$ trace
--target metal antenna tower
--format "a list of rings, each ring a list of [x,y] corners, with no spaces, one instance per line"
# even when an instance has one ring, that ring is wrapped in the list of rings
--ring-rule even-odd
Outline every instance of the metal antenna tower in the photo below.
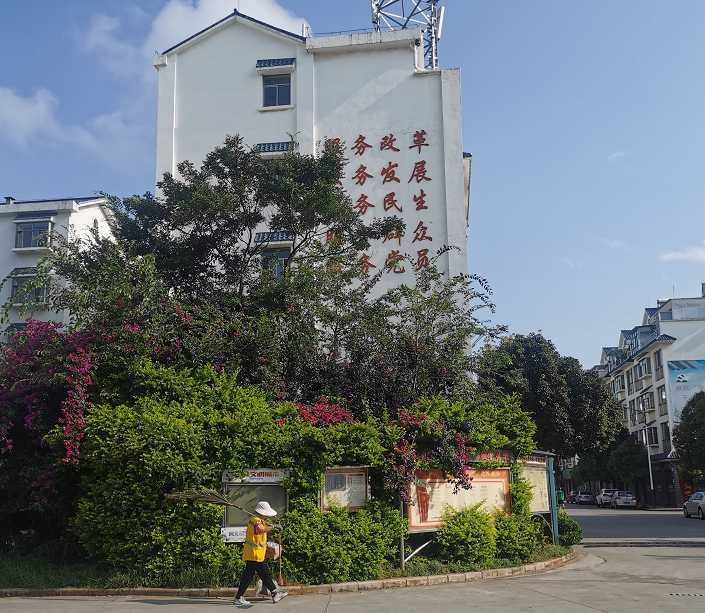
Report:
[[[380,31],[384,29],[394,30],[411,28],[421,26],[424,34],[424,64],[427,69],[433,70],[439,68],[438,57],[438,45],[441,35],[445,7],[438,6],[440,0],[371,0],[372,20],[375,30]]]

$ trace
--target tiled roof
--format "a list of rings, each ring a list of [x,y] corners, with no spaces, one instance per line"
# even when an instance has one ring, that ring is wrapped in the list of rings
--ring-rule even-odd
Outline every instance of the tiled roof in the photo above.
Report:
[[[302,42],[306,41],[305,37],[300,36],[291,32],[276,27],[243,14],[236,10],[235,10],[230,14],[211,25],[196,33],[164,51],[162,55],[164,55],[174,50],[187,42],[220,24],[234,17],[239,17],[265,27],[271,30],[295,39]]]
[[[79,202],[83,202],[102,199],[102,196],[93,196],[89,197],[81,197],[75,198],[71,197],[61,198],[46,199],[28,200],[16,200],[15,204],[45,203],[54,202],[72,201]]]
[[[661,334],[654,340],[664,342],[674,341],[678,340],[676,338],[666,334]]]
[[[263,59],[257,60],[256,68],[263,68],[285,66],[290,66],[295,64],[296,60],[295,58],[278,58],[274,59]]]
[[[284,142],[262,143],[257,144],[260,153],[285,152],[290,150],[291,146],[291,141],[282,141]]]
[[[53,217],[58,213],[55,211],[32,211],[25,213],[20,213],[12,220],[16,222],[21,221],[23,222],[28,221],[46,220]]]
[[[463,158],[472,158],[472,153],[467,152],[463,152]]]
[[[295,239],[295,235],[285,232],[278,231],[280,232],[264,232],[256,233],[255,238],[255,243],[270,242],[290,242]]]
[[[650,316],[657,312],[660,309],[656,308],[650,308],[648,307],[645,309],[648,315]]]
[[[20,276],[27,275],[34,275],[37,271],[37,267],[19,267],[13,269],[10,273],[10,277]]]

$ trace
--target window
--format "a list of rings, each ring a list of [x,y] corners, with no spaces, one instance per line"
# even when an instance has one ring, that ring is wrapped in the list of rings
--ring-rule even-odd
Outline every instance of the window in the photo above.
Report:
[[[12,301],[14,305],[19,305],[25,302],[25,295],[27,302],[43,303],[47,302],[48,294],[48,289],[44,286],[27,290],[26,293],[22,291],[22,287],[29,278],[29,276],[25,276],[23,277],[13,277],[12,280],[11,291]]]
[[[39,222],[17,223],[16,231],[15,248],[29,248],[47,246],[50,242],[49,237],[47,234],[51,229],[51,222],[47,221]]]
[[[664,452],[671,452],[670,431],[669,422],[664,423],[660,424],[661,432],[661,437],[663,444],[664,448]]]
[[[634,393],[634,379],[632,369],[628,369],[630,370],[627,370],[627,393],[630,395]]]
[[[281,279],[288,262],[288,260],[291,254],[290,250],[286,249],[270,249],[263,252],[263,264],[270,267],[270,268],[278,279]]]
[[[263,106],[266,107],[291,105],[291,74],[284,74],[282,75],[263,75],[263,82],[264,98]]]
[[[629,404],[630,424],[631,426],[635,426],[637,422],[636,419],[636,411],[635,402],[636,401],[632,400],[627,404]]]
[[[667,415],[667,405],[666,390],[665,385],[657,388],[657,395],[659,410],[659,415]]]
[[[637,369],[637,378],[641,378],[648,374],[651,374],[651,366],[649,358],[643,358],[638,362]]]
[[[663,362],[662,353],[660,349],[655,353],[654,357],[656,376],[657,380],[663,379],[664,375],[663,368]]]
[[[648,444],[654,446],[658,445],[658,428],[654,427],[647,428],[647,432]]]
[[[612,383],[613,387],[613,392],[616,393],[620,391],[623,391],[625,387],[624,384],[624,375],[619,375],[614,378],[614,379]]]

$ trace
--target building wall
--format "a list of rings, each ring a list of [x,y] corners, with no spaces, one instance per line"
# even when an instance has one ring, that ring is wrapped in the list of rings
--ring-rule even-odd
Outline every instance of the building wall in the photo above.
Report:
[[[85,203],[69,200],[19,201],[9,204],[0,204],[0,270],[0,274],[3,279],[15,269],[35,267],[37,263],[46,253],[45,248],[28,251],[18,251],[14,249],[17,225],[13,220],[20,214],[38,211],[55,211],[53,218],[53,231],[64,237],[85,238],[89,235],[88,231],[94,219],[98,221],[99,230],[102,236],[110,236],[110,231],[107,223],[103,199],[96,199]],[[31,317],[41,321],[57,321],[63,323],[68,323],[68,314],[64,312],[36,311]],[[9,278],[0,291],[0,304],[3,305],[11,298],[12,284]],[[23,322],[30,314],[26,313],[24,317],[20,317],[18,308],[13,308],[10,315],[11,321],[2,325],[2,331],[10,324]],[[0,341],[7,338],[0,337]]]
[[[402,240],[377,241],[365,255],[373,273],[381,269],[394,250],[414,261],[434,255],[445,244],[459,248],[442,258],[440,265],[454,275],[467,273],[465,180],[463,171],[462,120],[459,70],[426,71],[416,68],[423,65],[420,30],[299,39],[267,30],[240,17],[235,17],[166,54],[159,69],[159,97],[157,155],[157,179],[166,171],[174,172],[177,163],[187,159],[197,164],[229,134],[240,134],[248,145],[288,141],[294,134],[302,153],[311,155],[326,137],[342,139],[349,162],[342,182],[355,204],[364,195],[373,206],[359,211],[365,221],[394,214],[403,218],[408,228]],[[262,78],[256,69],[257,60],[296,57],[296,68],[292,75],[292,109],[262,110]],[[378,290],[413,280],[411,263],[406,264],[402,273],[386,273]],[[425,162],[427,180],[410,180],[417,162]],[[394,135],[397,151],[380,149],[383,137]],[[397,181],[386,181],[381,171],[393,163]],[[353,148],[360,136],[371,146],[358,154]],[[414,198],[424,190],[427,208],[418,210]],[[397,208],[384,209],[384,200],[393,192]],[[425,144],[412,149],[415,134],[424,132]],[[362,183],[355,176],[362,165],[371,176]]]

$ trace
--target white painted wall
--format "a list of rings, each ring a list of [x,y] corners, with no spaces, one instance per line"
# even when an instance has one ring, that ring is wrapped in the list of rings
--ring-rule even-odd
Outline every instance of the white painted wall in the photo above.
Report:
[[[105,201],[102,197],[87,201],[64,200],[18,201],[12,204],[0,204],[0,274],[3,279],[15,268],[34,267],[39,259],[46,254],[42,251],[18,251],[14,249],[15,243],[16,224],[13,220],[19,214],[37,211],[55,211],[53,230],[66,237],[70,234],[77,239],[89,237],[88,230],[94,219],[98,220],[99,229],[101,236],[110,236],[104,207]],[[55,321],[68,323],[68,314],[64,312],[38,311],[31,316],[40,321]],[[6,340],[1,331],[11,323],[21,323],[25,319],[19,317],[18,308],[12,308],[12,321],[0,326],[0,340]],[[11,297],[11,284],[9,280],[0,291],[0,304],[4,304]]]
[[[455,275],[467,272],[466,233],[466,204],[462,154],[462,118],[459,69],[436,71],[418,70],[423,64],[422,49],[414,43],[421,38],[421,30],[412,30],[303,39],[282,34],[235,15],[216,27],[160,56],[158,121],[157,150],[157,181],[164,172],[174,172],[177,163],[187,159],[197,164],[229,134],[241,134],[247,144],[288,141],[294,133],[303,154],[313,153],[324,138],[339,138],[346,143],[349,162],[343,182],[355,203],[363,194],[375,205],[362,216],[366,221],[396,213],[403,218],[408,228],[401,242],[377,241],[367,253],[374,272],[382,267],[393,248],[417,260],[419,249],[429,249],[429,256],[445,245],[456,245],[460,250],[444,257],[440,266]],[[256,71],[256,60],[296,57],[296,69],[292,76],[292,108],[278,111],[262,111],[262,78]],[[412,283],[411,265],[407,262],[404,274],[386,273],[378,292],[402,282]],[[408,183],[416,162],[425,161],[430,181]],[[391,162],[398,165],[395,169],[399,182],[384,182],[380,172]],[[393,133],[399,152],[379,150],[381,139]],[[428,146],[410,150],[415,132],[425,130]],[[373,177],[358,186],[352,176],[362,164]],[[361,134],[371,146],[358,156],[350,149]],[[384,209],[383,198],[392,191],[402,211]],[[412,197],[425,190],[427,209],[417,210]],[[414,231],[421,222],[431,240],[414,240]]]

